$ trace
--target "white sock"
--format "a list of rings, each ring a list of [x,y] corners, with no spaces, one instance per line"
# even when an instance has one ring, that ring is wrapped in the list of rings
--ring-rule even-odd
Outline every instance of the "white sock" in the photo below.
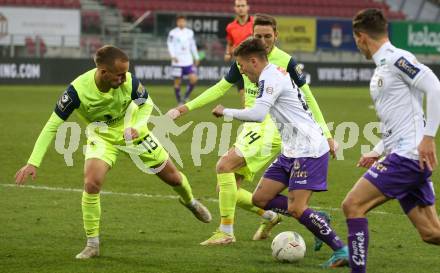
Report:
[[[224,232],[232,235],[233,233],[233,225],[227,225],[221,224],[219,229]]]
[[[266,210],[261,217],[264,219],[271,221],[277,216],[277,213],[274,212],[270,210]]]
[[[196,199],[193,198],[190,202],[189,204],[192,206],[194,206],[196,203]]]
[[[95,236],[97,237],[88,237],[87,240],[87,245],[90,246],[95,246],[93,247],[99,246],[99,236]]]

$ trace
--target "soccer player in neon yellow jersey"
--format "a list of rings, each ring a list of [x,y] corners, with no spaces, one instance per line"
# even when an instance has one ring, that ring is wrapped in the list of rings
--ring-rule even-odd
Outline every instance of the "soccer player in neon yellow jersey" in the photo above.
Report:
[[[202,222],[211,222],[211,216],[208,210],[198,201],[193,198],[191,187],[185,175],[178,171],[161,144],[157,140],[149,131],[147,125],[148,118],[153,108],[153,103],[145,87],[129,72],[129,57],[121,50],[112,46],[104,46],[96,51],[95,60],[96,68],[81,75],[72,82],[60,97],[51,116],[39,136],[27,164],[18,171],[15,177],[17,185],[24,184],[29,174],[34,179],[45,154],[59,127],[74,111],[88,124],[98,122],[106,124],[106,130],[96,130],[88,134],[87,147],[85,154],[84,181],[84,189],[82,197],[82,207],[84,228],[87,236],[87,244],[83,251],[76,255],[76,259],[88,259],[99,255],[99,228],[101,211],[100,202],[100,191],[106,175],[115,163],[119,152],[118,148],[126,145],[129,149],[134,149],[137,156],[148,169],[154,170],[158,177],[173,188],[180,197],[180,202],[184,205]],[[126,112],[132,113],[132,118],[127,121]]]
[[[221,218],[220,227],[211,238],[200,244],[205,245],[229,244],[236,241],[233,232],[233,224],[236,204],[240,207],[258,214],[264,219],[262,224],[253,237],[254,240],[266,239],[270,234],[271,229],[281,221],[281,216],[269,210],[280,206],[274,206],[269,201],[274,199],[285,205],[285,210],[279,212],[287,215],[287,197],[280,195],[271,189],[271,185],[259,185],[253,198],[251,193],[240,187],[242,180],[252,180],[256,172],[262,168],[276,155],[280,152],[281,144],[280,136],[276,127],[268,115],[263,123],[257,123],[249,122],[244,124],[243,130],[237,138],[233,148],[220,158],[216,168],[219,191],[219,203]],[[274,46],[277,36],[276,20],[271,15],[257,14],[254,20],[253,37],[260,39],[265,45],[269,61],[287,70],[295,82],[301,89],[307,102],[306,107],[310,107],[314,117],[321,127],[329,143],[331,154],[335,154],[335,145],[318,105],[305,81],[305,78],[300,68],[291,56],[278,48]],[[257,85],[251,82],[246,76],[241,74],[236,63],[231,66],[228,74],[219,82],[191,101],[182,106],[169,110],[168,115],[172,118],[177,118],[187,112],[201,107],[216,100],[225,94],[239,79],[243,78],[245,85],[245,108],[253,107],[256,98],[259,93]],[[323,243],[318,240],[314,250],[318,250]]]

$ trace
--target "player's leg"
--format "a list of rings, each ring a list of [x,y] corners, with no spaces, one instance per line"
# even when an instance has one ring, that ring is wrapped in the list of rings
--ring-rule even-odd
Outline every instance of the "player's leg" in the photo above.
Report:
[[[173,66],[172,68],[171,75],[174,79],[173,82],[174,90],[176,98],[178,104],[181,104],[182,102],[180,91],[182,78],[183,68],[179,66]]]
[[[217,183],[219,191],[219,207],[221,219],[219,228],[210,238],[202,242],[201,245],[218,245],[229,244],[235,241],[233,230],[233,226],[235,213],[235,208],[237,200],[237,183],[234,172],[246,164],[245,160],[237,154],[235,148],[230,148],[228,152],[221,157],[217,163],[216,169],[217,177]]]
[[[163,181],[172,187],[173,189],[180,197],[179,201],[185,206],[201,221],[207,223],[211,221],[211,215],[208,209],[197,200],[193,196],[191,187],[186,176],[176,168],[165,149],[152,133],[147,132],[146,136],[142,138],[136,144],[137,146],[132,149],[136,153],[135,155],[131,154],[130,156],[138,156],[142,162],[150,171],[154,173]]]
[[[197,75],[195,69],[195,67],[191,66],[187,68],[185,68],[189,70],[190,71],[186,72],[188,75],[188,83],[186,91],[184,97],[184,101],[187,101],[196,84],[198,80]]]
[[[410,211],[407,215],[418,231],[423,241],[427,243],[436,245],[440,245],[440,221],[434,204],[430,206],[417,206]]]
[[[408,193],[405,197],[399,200],[401,206],[418,231],[423,241],[430,244],[440,245],[440,221],[435,206],[435,196],[432,183],[428,177],[428,182],[422,184],[417,188]]]
[[[84,191],[82,197],[82,210],[84,227],[87,238],[87,244],[83,251],[76,255],[76,259],[86,259],[99,256],[99,234],[101,210],[100,201],[100,191],[106,174],[114,164],[116,160],[118,152],[111,144],[102,140],[97,141],[88,141],[85,157],[84,176]]]
[[[369,211],[389,200],[379,189],[368,180],[365,177],[360,178],[347,195],[342,203],[342,208],[347,221],[348,231],[348,237],[349,255],[350,259],[349,261],[352,273],[360,273],[366,272],[367,259],[369,239],[369,230],[366,215]]]
[[[180,104],[182,103],[182,100],[180,92],[181,86],[181,77],[175,77],[174,80],[173,84],[174,88],[175,95],[177,103]]]

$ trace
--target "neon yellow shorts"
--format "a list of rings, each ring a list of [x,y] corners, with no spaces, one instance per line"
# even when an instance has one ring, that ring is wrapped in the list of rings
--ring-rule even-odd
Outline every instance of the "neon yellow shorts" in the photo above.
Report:
[[[169,157],[169,155],[157,139],[151,133],[147,133],[146,136],[133,143],[135,144],[126,146],[125,143],[115,144],[96,136],[92,139],[87,139],[87,147],[85,153],[85,159],[97,158],[106,162],[111,167],[113,167],[120,151],[129,155],[137,166],[141,168],[138,164],[142,164],[148,168],[156,167],[162,165]]]
[[[237,171],[238,174],[243,175],[245,180],[252,181],[255,175],[255,173],[262,169],[273,157],[279,154],[281,150],[281,139],[278,130],[269,116],[263,123],[258,123],[248,122],[243,124],[243,129],[238,136],[234,145],[236,149],[238,149],[237,153],[245,158],[246,165]]]

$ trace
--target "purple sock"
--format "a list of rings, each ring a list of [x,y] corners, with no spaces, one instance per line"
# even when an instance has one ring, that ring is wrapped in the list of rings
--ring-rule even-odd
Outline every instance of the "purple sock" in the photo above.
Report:
[[[187,99],[188,99],[191,93],[195,86],[196,85],[194,85],[190,83],[188,83],[185,95],[184,96],[185,101]]]
[[[266,210],[270,210],[286,215],[290,216],[287,209],[288,207],[288,200],[286,196],[278,194],[274,199],[270,200],[264,208]]]
[[[182,102],[181,101],[180,91],[180,87],[176,87],[174,88],[175,92],[175,95],[178,103]]]
[[[320,214],[313,210],[309,208],[306,209],[298,220],[302,224],[313,233],[316,237],[320,239],[335,251],[345,246],[341,240],[332,229],[325,219]]]
[[[350,219],[347,219],[348,231],[349,260],[352,273],[366,273],[366,268],[367,258],[369,237],[368,224],[368,220],[365,218],[354,218]]]

